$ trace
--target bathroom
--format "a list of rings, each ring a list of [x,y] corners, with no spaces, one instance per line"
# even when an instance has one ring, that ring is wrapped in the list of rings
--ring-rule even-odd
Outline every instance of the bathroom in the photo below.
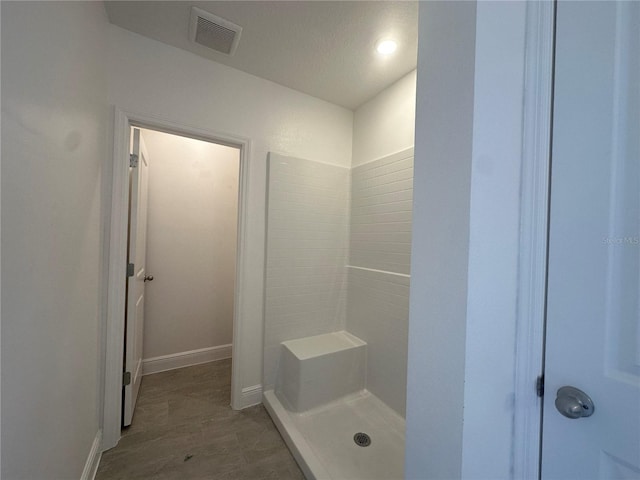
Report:
[[[582,162],[572,170],[604,189],[603,174],[630,186],[637,176],[580,168],[585,160],[602,167],[596,152],[634,152],[637,127],[637,2],[550,2],[419,2],[419,61],[381,89],[416,71],[415,144],[407,369],[392,376],[393,385],[406,381],[406,432],[404,474],[407,478],[539,478],[541,468],[551,468],[549,477],[587,478],[569,468],[605,469],[602,478],[638,476],[636,457],[598,447],[581,449],[584,427],[598,423],[589,440],[611,437],[605,431],[619,413],[618,395],[598,394],[595,418],[569,421],[555,410],[553,392],[566,383],[599,387],[607,383],[594,375],[603,365],[565,371],[577,363],[550,354],[580,351],[582,368],[596,357],[580,345],[588,334],[600,341],[633,339],[626,321],[612,326],[593,316],[598,295],[566,296],[567,289],[591,279],[594,292],[624,292],[603,282],[620,269],[637,286],[637,248],[617,248],[615,241],[637,231],[637,202],[611,205],[610,212],[628,212],[587,236],[580,225],[559,221],[560,234],[549,236],[550,139],[565,141],[562,159]],[[360,327],[382,296],[365,296],[364,289],[378,275],[398,281],[396,297],[403,296],[408,277],[399,265],[377,264],[386,257],[361,249],[360,232],[358,191],[366,166],[412,148],[413,140],[367,153],[361,147],[369,133],[382,146],[402,122],[390,115],[381,116],[381,135],[358,108],[380,91],[345,107],[190,51],[185,25],[182,47],[160,37],[181,22],[161,22],[160,6],[177,8],[187,2],[111,2],[141,9],[141,17],[124,13],[120,27],[102,2],[3,2],[2,7],[2,476],[9,478],[91,478],[102,453],[119,443],[123,371],[119,312],[113,311],[114,285],[126,276],[125,251],[111,251],[124,229],[113,230],[114,189],[114,155],[132,118],[142,125],[241,146],[237,294],[234,323],[231,404],[236,411],[260,403],[266,392],[264,363],[272,363],[270,377],[277,392],[279,357],[272,342],[265,347],[265,239],[277,218],[268,213],[268,161],[312,166],[318,163],[350,171],[347,183],[340,184],[339,232],[328,232],[335,267],[323,291],[339,300],[319,331],[295,331],[295,339],[343,329],[367,345],[364,385],[401,418],[401,396],[389,397],[370,370],[378,353],[401,351],[402,328],[384,333],[386,344]],[[576,187],[574,174],[553,182],[558,206],[577,206],[568,220],[605,219],[611,196]],[[349,440],[359,452],[373,451],[380,437],[367,426],[350,427]],[[546,293],[554,294],[559,321],[569,332],[544,331]],[[577,247],[589,237],[597,255],[614,252],[596,266],[588,254],[568,268],[563,261],[585,252]],[[317,54],[308,68],[293,69],[298,75],[322,86],[327,82]],[[638,347],[610,341],[608,365],[623,360]],[[271,2],[194,2],[202,7],[215,4],[223,18],[232,6],[258,8]],[[282,78],[292,74],[268,54],[262,56]],[[626,448],[637,452],[638,436],[628,423]],[[371,446],[361,448],[353,441],[356,433],[370,433]],[[312,11],[327,2],[280,2]],[[550,237],[561,247],[566,255],[546,256]],[[549,264],[560,271],[551,289],[545,284]],[[350,8],[362,2],[332,2],[334,8]],[[280,30],[271,30],[262,40],[277,40]],[[369,312],[357,308],[363,297]],[[552,453],[541,456],[541,443]],[[272,332],[273,343],[285,334]],[[393,2],[370,2],[372,8]],[[258,24],[269,12],[258,12]],[[589,131],[577,140],[570,135]]]
[[[113,80],[109,86],[114,105],[127,105],[129,123],[209,139],[236,146],[241,150],[239,189],[238,259],[233,339],[232,407],[239,410],[263,401],[275,385],[282,341],[345,330],[367,344],[362,355],[357,391],[345,391],[343,396],[365,392],[386,409],[397,434],[386,439],[363,426],[373,437],[371,447],[357,447],[350,432],[350,445],[382,460],[381,451],[394,452],[391,470],[380,472],[385,477],[402,477],[406,383],[409,275],[416,81],[417,3],[383,3],[367,9],[371,18],[395,11],[374,33],[367,33],[365,64],[369,74],[380,78],[363,89],[344,84],[346,108],[247,75],[214,62],[185,55],[162,44],[115,26],[111,28]],[[142,3],[129,8],[128,4],[106,4],[112,23],[130,30],[150,28],[144,21],[157,6]],[[143,56],[165,59],[173,70],[160,74],[153,63],[149,64],[154,73],[136,69],[133,81],[146,87],[134,92],[116,73]],[[173,105],[151,100],[150,95],[166,90],[166,75],[190,85],[192,94]],[[376,52],[376,41],[393,35],[398,41],[397,57]],[[331,15],[362,16],[364,7],[348,3],[331,5]],[[213,74],[225,95],[207,95],[207,78]],[[234,9],[241,11],[244,7],[221,3],[214,13],[231,16]],[[251,23],[245,19],[241,41],[251,42]],[[283,15],[298,8],[295,4],[280,4],[275,11]],[[250,17],[274,16],[273,8],[256,13],[252,3]],[[326,15],[329,3],[304,7]],[[159,110],[174,107],[169,123]],[[292,176],[281,168],[286,164],[300,171]],[[336,35],[354,36],[338,25]],[[207,110],[226,112],[223,116],[207,116]],[[307,262],[306,267],[292,273],[298,262]],[[353,57],[352,51],[343,50],[344,57]],[[360,474],[371,479],[371,469]],[[309,479],[318,475],[305,470]],[[263,312],[256,307],[264,302],[264,322]],[[185,81],[184,72],[194,72]],[[187,125],[179,117],[190,117]],[[278,216],[278,209],[289,213]]]

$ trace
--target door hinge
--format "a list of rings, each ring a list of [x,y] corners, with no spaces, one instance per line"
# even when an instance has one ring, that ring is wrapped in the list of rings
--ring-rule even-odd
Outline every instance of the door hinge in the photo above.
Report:
[[[544,394],[544,375],[541,375],[537,377],[536,382],[536,392],[537,396],[542,398]]]
[[[130,154],[129,161],[130,159],[130,167],[135,168],[138,166],[138,162],[139,158],[138,155],[134,154]]]
[[[133,263],[128,263],[127,266],[127,277],[131,277],[134,276],[135,271],[135,267]]]
[[[123,377],[122,382],[123,386],[127,386],[131,384],[131,372],[127,371],[126,371],[124,372],[123,373]]]

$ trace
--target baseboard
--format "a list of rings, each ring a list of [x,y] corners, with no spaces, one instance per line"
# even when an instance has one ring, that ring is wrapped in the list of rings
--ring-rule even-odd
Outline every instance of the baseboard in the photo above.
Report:
[[[241,400],[241,407],[242,409],[262,403],[262,384],[252,386],[248,387],[242,389]]]
[[[98,430],[95,437],[90,451],[83,470],[80,480],[94,480],[96,475],[99,464],[101,458],[102,450],[102,430]]]
[[[232,344],[218,346],[200,349],[144,359],[143,360],[142,374],[146,375],[210,362],[224,359],[231,358],[232,354]]]

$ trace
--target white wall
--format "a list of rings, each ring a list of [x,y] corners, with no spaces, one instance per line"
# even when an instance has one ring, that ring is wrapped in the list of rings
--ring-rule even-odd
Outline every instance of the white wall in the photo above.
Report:
[[[526,23],[525,2],[425,2],[420,4],[420,27],[417,107],[411,300],[410,305],[406,478],[439,478],[495,479],[512,478],[512,454],[516,303],[520,193],[520,173],[523,106],[524,38]]]
[[[99,372],[101,312],[99,306],[102,248],[102,172],[109,130],[104,59],[106,55],[106,16],[101,2],[2,2],[2,341],[2,478],[80,478],[99,426],[99,410],[101,379]]]
[[[416,101],[415,97],[416,89],[416,71],[412,71],[364,104],[357,108],[354,115],[353,132],[353,156],[352,163],[353,167],[378,159],[414,146],[415,117]]]
[[[415,158],[414,175],[413,239],[411,265],[412,280],[410,295],[406,449],[405,476],[410,479],[445,479],[461,478],[462,460],[462,429],[464,398],[465,351],[471,169],[476,6],[475,2],[422,2],[420,6]]]
[[[260,384],[262,376],[263,302],[263,275],[255,273],[264,271],[266,159],[268,151],[277,151],[283,154],[348,167],[351,161],[353,112],[345,109],[149,39],[137,35],[114,26],[109,26],[109,102],[131,112],[158,117],[216,132],[226,132],[250,139],[248,213],[246,238],[247,244],[245,271],[244,330],[241,334],[242,349],[247,358],[240,380],[244,388]]]
[[[472,173],[469,229],[470,233],[469,252],[464,407],[463,478],[511,478],[515,383],[515,347],[519,248],[522,136],[525,54],[526,2],[478,2],[476,27]]]
[[[240,154],[239,149],[174,135],[143,129],[142,134],[149,153],[149,185],[147,241],[147,272],[155,278],[146,284],[144,347],[144,359],[230,344],[232,340],[237,232],[238,183]]]

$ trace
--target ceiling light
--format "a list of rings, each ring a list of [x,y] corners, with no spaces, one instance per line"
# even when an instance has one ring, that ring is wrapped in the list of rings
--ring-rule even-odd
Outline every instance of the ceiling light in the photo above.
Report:
[[[384,55],[390,55],[395,52],[397,48],[397,44],[394,40],[388,39],[382,39],[377,42],[376,46],[376,50],[379,54]]]

